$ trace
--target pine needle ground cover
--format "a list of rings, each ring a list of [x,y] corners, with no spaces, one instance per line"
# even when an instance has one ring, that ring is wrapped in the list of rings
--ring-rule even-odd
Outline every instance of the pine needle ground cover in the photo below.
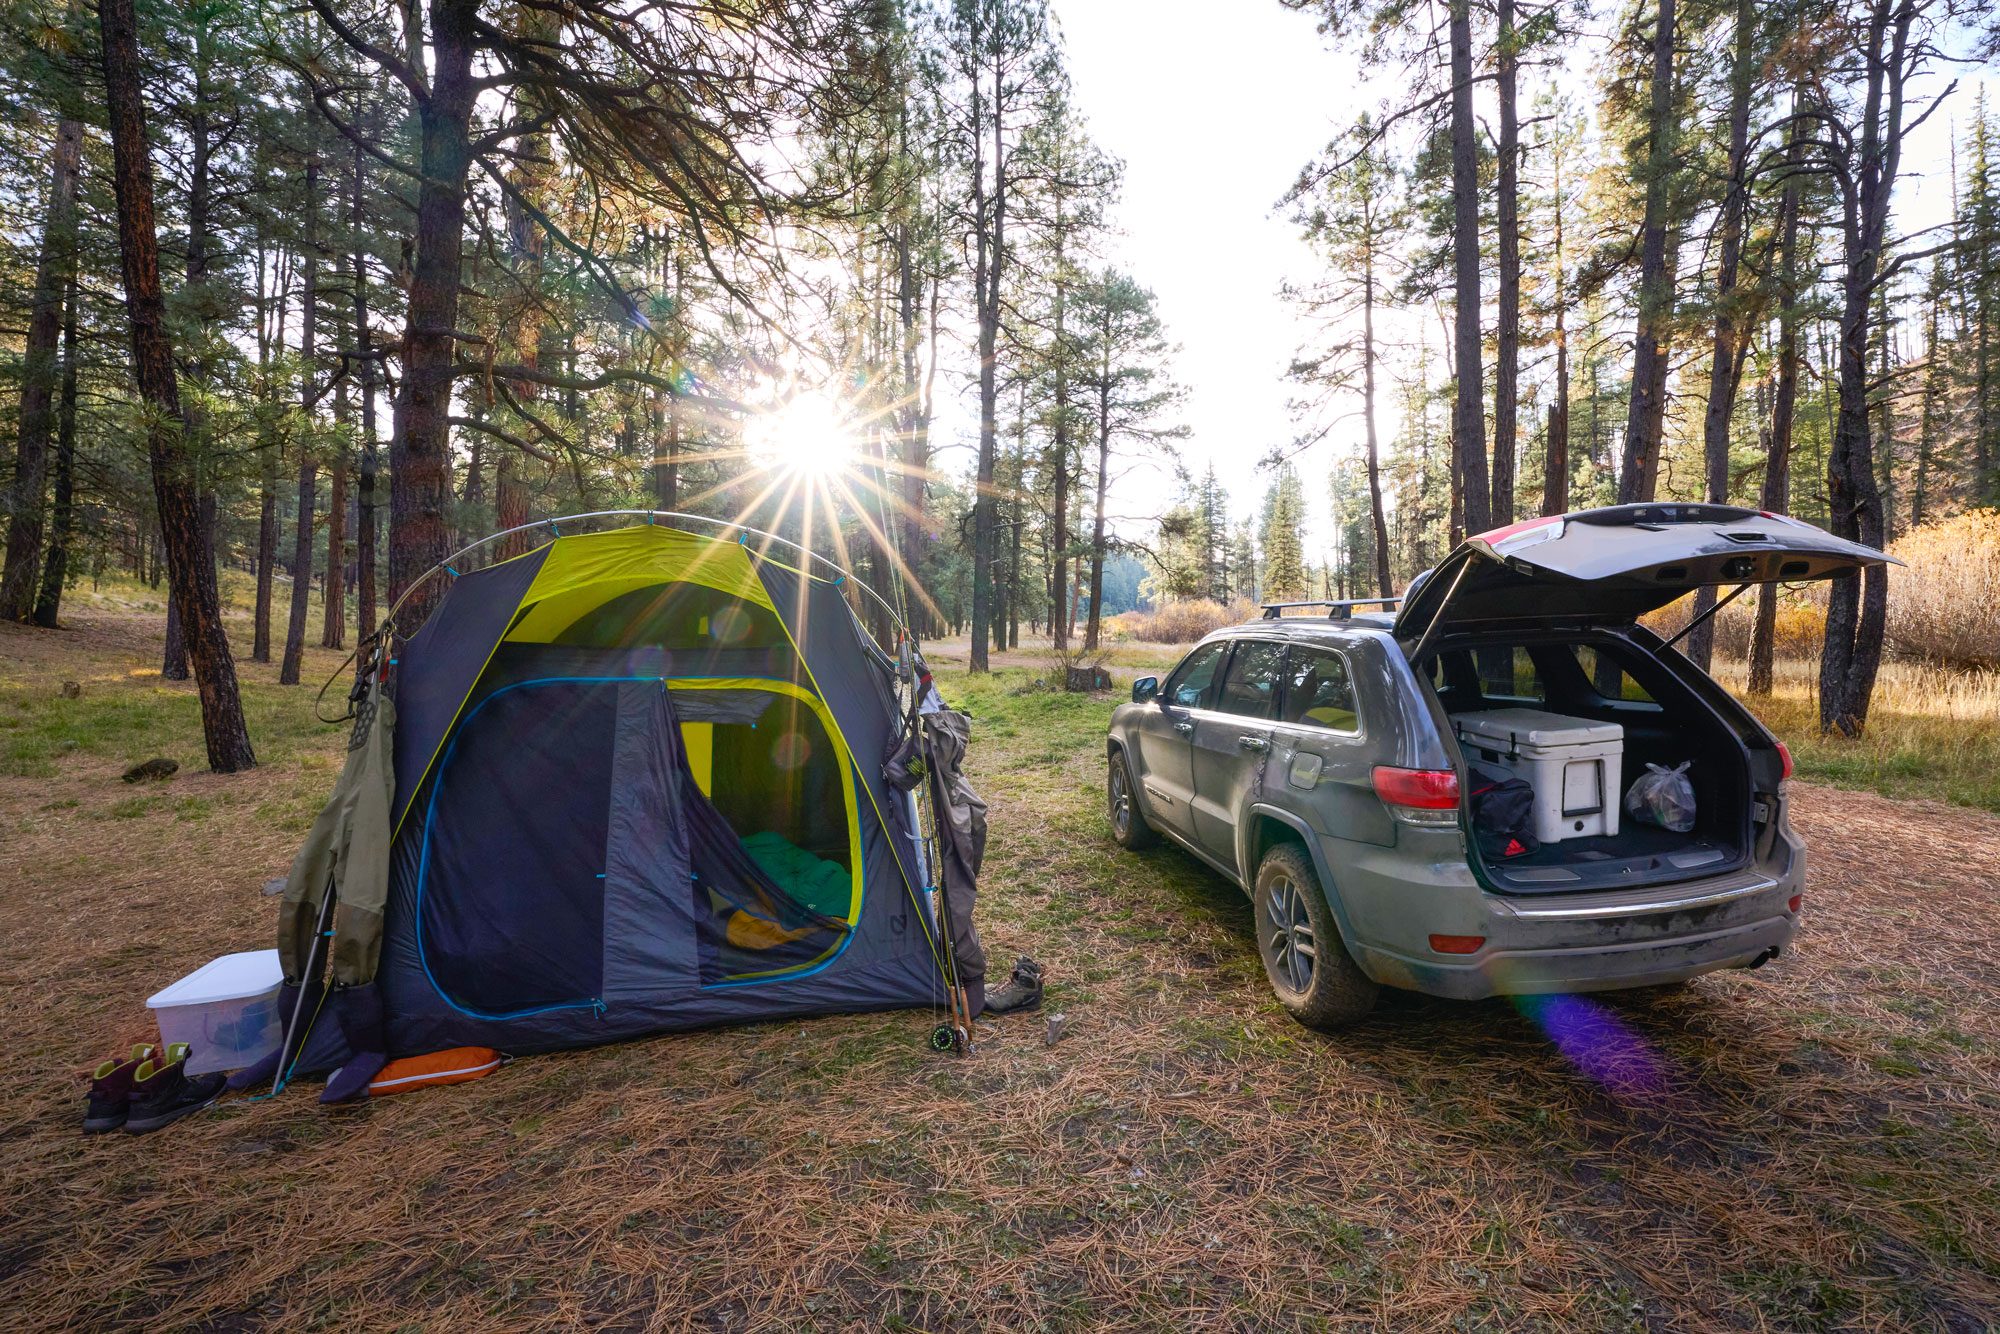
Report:
[[[149,1029],[143,996],[218,952],[267,944],[274,908],[259,886],[281,871],[333,774],[343,732],[309,723],[309,687],[280,692],[273,667],[242,666],[262,768],[230,780],[200,772],[192,692],[157,680],[158,619],[101,609],[60,635],[0,628],[0,1001],[9,1022],[0,1100],[0,1299],[10,1327],[841,1328],[1495,1327],[1984,1329],[2000,1306],[2000,915],[2000,816],[1802,783],[1795,818],[1814,849],[1806,922],[1795,953],[1761,971],[1709,977],[1678,995],[1597,1002],[1459,1005],[1391,995],[1365,1025],[1333,1038],[1296,1028],[1268,996],[1241,894],[1176,852],[1117,853],[1100,814],[1104,698],[1049,692],[1028,658],[985,681],[945,671],[945,690],[975,714],[974,773],[994,816],[982,918],[997,970],[1023,952],[1043,961],[1069,1036],[1050,1048],[1032,1016],[982,1024],[982,1051],[964,1062],[928,1054],[921,1013],[773,1024],[523,1060],[482,1081],[326,1114],[303,1089],[276,1101],[232,1101],[146,1139],[77,1134],[83,1071]],[[170,783],[132,788],[118,773],[157,752],[188,766]],[[1116,657],[1121,687],[1142,660]]]

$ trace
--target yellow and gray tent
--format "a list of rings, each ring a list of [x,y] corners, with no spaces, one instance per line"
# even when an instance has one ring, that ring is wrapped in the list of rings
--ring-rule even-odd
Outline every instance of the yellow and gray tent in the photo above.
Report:
[[[387,896],[378,976],[391,1055],[478,1044],[523,1053],[763,1017],[943,1004],[947,952],[927,889],[913,798],[885,783],[881,763],[906,725],[895,663],[856,620],[840,582],[752,549],[746,534],[714,538],[648,522],[611,530],[565,534],[522,556],[458,574],[422,627],[396,646],[387,677],[396,704]],[[980,959],[976,941],[955,937],[960,971]],[[963,976],[976,1010],[981,978]]]

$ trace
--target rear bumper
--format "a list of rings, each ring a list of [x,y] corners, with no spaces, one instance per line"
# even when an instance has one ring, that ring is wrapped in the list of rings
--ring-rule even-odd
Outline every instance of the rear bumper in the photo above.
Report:
[[[1431,863],[1422,883],[1411,883],[1406,849],[1403,864],[1366,855],[1328,867],[1340,891],[1351,953],[1364,972],[1380,983],[1447,998],[1478,999],[1499,995],[1615,990],[1673,983],[1716,970],[1757,965],[1791,945],[1799,921],[1789,902],[1803,890],[1804,860],[1801,847],[1787,833],[1776,862],[1713,878],[1666,886],[1595,893],[1510,896],[1484,893],[1463,864]],[[1448,955],[1429,948],[1432,934],[1483,938],[1484,944],[1473,954]]]

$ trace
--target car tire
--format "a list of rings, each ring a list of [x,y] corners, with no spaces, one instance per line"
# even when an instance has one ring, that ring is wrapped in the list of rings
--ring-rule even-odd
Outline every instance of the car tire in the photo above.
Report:
[[[1147,821],[1140,807],[1137,787],[1122,749],[1112,751],[1108,757],[1107,776],[1107,813],[1115,843],[1128,851],[1138,851],[1157,843],[1158,835]]]
[[[1380,986],[1365,975],[1349,955],[1306,849],[1297,842],[1283,842],[1269,850],[1259,865],[1252,902],[1259,952],[1276,996],[1293,1018],[1307,1027],[1330,1032],[1359,1020],[1373,1008]]]

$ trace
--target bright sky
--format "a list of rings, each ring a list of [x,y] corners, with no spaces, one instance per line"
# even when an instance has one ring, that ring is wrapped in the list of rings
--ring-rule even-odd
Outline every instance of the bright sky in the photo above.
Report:
[[[1111,257],[1156,292],[1170,336],[1182,347],[1177,372],[1190,391],[1184,417],[1192,436],[1171,447],[1197,475],[1212,461],[1230,491],[1236,518],[1253,512],[1270,478],[1255,463],[1294,436],[1285,371],[1299,338],[1294,316],[1277,294],[1283,281],[1314,277],[1318,265],[1275,205],[1302,166],[1381,94],[1364,87],[1355,57],[1328,48],[1311,17],[1265,0],[1050,0],[1063,31],[1077,101],[1097,142],[1127,164]],[[1897,194],[1900,228],[1915,229],[1949,218],[1949,138],[1972,114],[1972,78],[1911,142]],[[1127,474],[1114,493],[1119,528],[1135,537],[1148,534],[1173,490],[1171,459]],[[1317,549],[1329,524],[1325,479],[1332,452],[1357,448],[1360,420],[1350,417],[1348,437],[1331,438],[1301,460],[1311,512],[1309,535]],[[970,442],[976,430],[976,402],[969,393],[942,403],[941,438]],[[1599,37],[1572,54],[1577,100],[1590,106]],[[1377,406],[1384,449],[1396,433],[1393,393]],[[1932,79],[1923,95],[1941,91],[1944,79]]]

